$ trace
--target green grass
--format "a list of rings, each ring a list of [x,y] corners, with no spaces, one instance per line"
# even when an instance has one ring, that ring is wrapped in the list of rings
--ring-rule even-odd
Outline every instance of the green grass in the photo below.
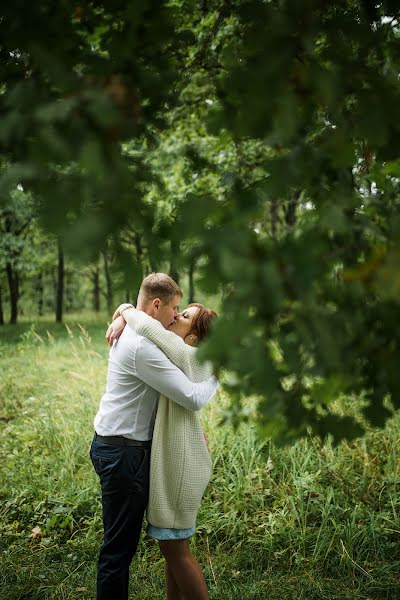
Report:
[[[215,467],[213,477],[202,506],[193,548],[205,571],[212,600],[329,600],[394,600],[400,598],[400,568],[399,419],[396,414],[383,431],[370,430],[363,440],[336,447],[313,438],[298,441],[290,447],[278,448],[268,440],[260,441],[252,424],[244,424],[236,431],[219,423],[228,399],[221,393],[204,411],[204,423],[209,435]],[[1,375],[0,384],[0,600],[93,599],[97,553],[102,538],[99,486],[88,457],[94,415],[105,383],[108,348],[104,341],[104,315],[90,320],[81,316],[83,328],[74,317],[67,321],[69,329],[44,320],[0,328]],[[163,563],[156,543],[144,536],[131,569],[131,596],[140,600],[163,598]]]

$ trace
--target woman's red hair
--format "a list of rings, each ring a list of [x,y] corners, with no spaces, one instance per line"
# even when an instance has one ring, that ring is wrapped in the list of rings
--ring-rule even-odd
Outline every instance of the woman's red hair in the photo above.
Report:
[[[212,320],[218,316],[216,312],[210,309],[208,309],[203,305],[199,303],[192,303],[187,306],[190,307],[196,307],[199,309],[193,321],[192,328],[192,332],[195,333],[198,338],[198,341],[201,341],[208,334],[210,326]]]

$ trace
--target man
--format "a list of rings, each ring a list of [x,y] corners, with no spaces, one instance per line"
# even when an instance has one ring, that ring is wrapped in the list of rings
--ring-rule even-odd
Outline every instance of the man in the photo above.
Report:
[[[152,434],[159,392],[190,410],[198,410],[211,399],[218,387],[218,381],[213,377],[203,383],[193,384],[165,355],[160,349],[147,339],[137,335],[127,326],[110,351],[106,391],[101,400],[99,411],[94,419],[95,434],[90,453],[94,467],[100,479],[102,490],[104,541],[99,554],[97,582],[97,600],[128,600],[129,567],[137,548],[145,509],[148,501],[150,450]],[[178,309],[182,294],[176,283],[168,276],[162,273],[153,273],[143,280],[138,296],[137,307],[157,320],[166,328],[178,318]],[[122,310],[132,305],[123,305]]]

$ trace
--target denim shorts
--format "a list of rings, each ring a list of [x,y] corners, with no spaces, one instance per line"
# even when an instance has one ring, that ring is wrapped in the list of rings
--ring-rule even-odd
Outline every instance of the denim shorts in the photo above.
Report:
[[[151,537],[158,540],[177,540],[186,539],[194,535],[195,531],[195,527],[187,529],[162,528],[154,526],[149,523],[147,530],[147,534]]]

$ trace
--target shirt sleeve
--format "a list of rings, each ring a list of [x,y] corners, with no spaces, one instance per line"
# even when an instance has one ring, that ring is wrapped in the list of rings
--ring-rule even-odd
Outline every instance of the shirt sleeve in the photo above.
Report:
[[[210,363],[200,363],[197,358],[197,348],[192,347],[184,342],[184,340],[173,332],[166,329],[157,321],[142,311],[127,308],[124,312],[124,317],[129,327],[130,327],[140,335],[146,337],[159,347],[171,361],[189,377],[191,381],[201,382],[212,376],[212,367]]]
[[[136,352],[135,362],[137,377],[156,390],[187,409],[194,411],[199,410],[209,402],[217,390],[219,386],[217,379],[213,376],[202,382],[198,383],[191,382],[185,374],[176,366],[172,363],[160,349],[147,339],[143,338]]]

